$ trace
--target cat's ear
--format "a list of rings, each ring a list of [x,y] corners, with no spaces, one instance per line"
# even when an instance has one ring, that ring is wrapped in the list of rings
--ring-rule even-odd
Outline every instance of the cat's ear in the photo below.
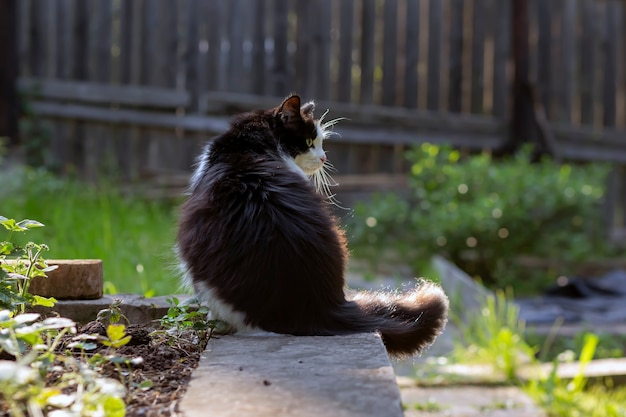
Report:
[[[283,122],[287,123],[294,118],[300,118],[301,116],[300,109],[301,105],[301,101],[299,96],[295,95],[291,95],[290,97],[286,98],[280,106],[278,110],[278,114]]]
[[[313,101],[309,101],[301,106],[301,110],[304,115],[307,116],[312,116],[315,109],[315,104]]]

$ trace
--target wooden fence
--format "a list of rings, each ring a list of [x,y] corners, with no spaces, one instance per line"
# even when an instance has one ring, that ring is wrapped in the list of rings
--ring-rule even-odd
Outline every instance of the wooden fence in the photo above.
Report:
[[[50,161],[66,169],[76,168],[92,178],[104,170],[130,179],[161,172],[188,172],[202,141],[226,128],[227,116],[238,110],[277,105],[277,100],[292,91],[321,102],[318,108],[332,110],[328,117],[348,117],[336,129],[343,135],[329,142],[329,156],[342,174],[403,173],[406,168],[402,154],[407,145],[428,141],[476,149],[495,149],[508,138],[512,107],[512,54],[513,0],[19,0],[18,5],[18,56],[21,91],[30,96],[29,107],[33,113],[50,121]],[[528,0],[529,81],[535,94],[539,129],[544,140],[548,140],[560,158],[626,162],[626,3],[622,0]]]

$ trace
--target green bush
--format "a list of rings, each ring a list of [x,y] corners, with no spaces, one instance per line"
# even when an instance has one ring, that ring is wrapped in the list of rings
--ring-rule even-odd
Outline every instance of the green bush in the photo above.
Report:
[[[375,196],[373,202],[359,204],[349,225],[352,247],[356,255],[372,260],[388,251],[400,256],[402,261],[420,269],[435,254],[444,255],[470,274],[481,278],[486,284],[498,287],[514,286],[517,294],[533,291],[540,285],[545,286],[546,278],[544,270],[539,282],[515,262],[522,255],[559,260],[567,269],[587,259],[608,254],[611,248],[605,243],[601,215],[601,204],[608,167],[600,164],[575,165],[559,164],[547,159],[536,163],[530,163],[530,152],[524,149],[514,157],[497,160],[486,154],[464,157],[456,150],[424,144],[409,151],[408,157],[412,165],[409,179],[410,191],[408,196],[389,194]],[[547,271],[554,276],[568,271]]]

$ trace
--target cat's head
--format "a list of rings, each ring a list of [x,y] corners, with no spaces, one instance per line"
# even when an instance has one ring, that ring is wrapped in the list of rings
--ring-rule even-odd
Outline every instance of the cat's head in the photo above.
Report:
[[[315,105],[312,101],[302,104],[299,96],[291,95],[284,100],[281,105],[273,110],[273,114],[276,119],[277,136],[284,151],[286,151],[305,175],[311,178],[317,191],[326,196],[334,204],[340,207],[332,192],[331,187],[337,185],[330,175],[328,171],[336,171],[331,163],[327,160],[325,151],[323,147],[324,140],[337,133],[330,130],[332,126],[342,119],[341,118],[323,121],[327,111],[317,120],[314,116]]]
[[[293,158],[297,166],[308,176],[312,176],[322,168],[326,162],[326,154],[323,148],[324,132],[318,120],[315,120],[313,113],[315,106],[313,102],[301,103],[300,96],[292,95],[287,98],[273,111],[277,121],[276,128],[283,150]]]

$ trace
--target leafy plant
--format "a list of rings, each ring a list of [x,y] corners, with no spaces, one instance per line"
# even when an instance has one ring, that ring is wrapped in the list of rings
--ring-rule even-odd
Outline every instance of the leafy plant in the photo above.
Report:
[[[401,256],[401,260],[417,268],[423,267],[435,253],[444,255],[471,275],[480,276],[485,284],[502,288],[512,285],[517,293],[532,292],[539,286],[543,287],[549,274],[554,278],[568,270],[543,272],[534,282],[527,269],[516,265],[520,255],[559,259],[567,270],[590,257],[610,254],[612,248],[605,243],[599,208],[604,191],[604,183],[608,168],[600,164],[578,165],[558,164],[550,160],[531,163],[530,150],[525,150],[510,158],[496,160],[486,153],[463,157],[459,151],[424,143],[406,153],[412,167],[409,179],[410,193],[406,197],[395,194],[378,195],[371,203],[358,205],[349,226],[352,247],[357,257],[377,259],[391,250]]]
[[[161,318],[161,326],[177,337],[180,337],[183,332],[190,330],[196,334],[200,340],[208,340],[212,331],[216,329],[220,332],[226,324],[218,320],[207,320],[207,316],[209,312],[208,307],[198,304],[189,303],[187,304],[182,304],[177,297],[170,297],[167,300],[170,305],[166,315]]]
[[[111,305],[107,308],[99,311],[97,315],[96,320],[106,326],[117,323],[123,319],[128,325],[130,322],[126,316],[122,312],[121,307],[122,301],[116,298]]]
[[[125,413],[124,396],[127,390],[117,381],[99,376],[96,354],[86,361],[78,361],[70,354],[66,355],[57,353],[66,335],[76,332],[76,325],[72,320],[60,317],[41,319],[38,313],[23,313],[28,305],[53,306],[56,300],[32,295],[29,291],[31,279],[44,276],[53,268],[47,265],[41,253],[48,249],[46,245],[29,242],[22,247],[12,242],[13,234],[25,232],[32,228],[44,226],[39,222],[27,219],[19,221],[0,216],[0,224],[8,231],[6,239],[0,243],[0,304],[4,309],[0,310],[0,355],[15,358],[10,361],[0,359],[0,398],[1,410],[16,416],[38,416],[67,417],[98,416],[123,417]],[[125,335],[125,326],[120,324],[110,324],[102,343],[112,350],[127,344],[131,337]],[[82,343],[70,344],[70,348],[93,349],[96,345],[83,339]],[[57,371],[61,376],[51,385],[46,384],[46,375]],[[119,358],[112,354],[103,359],[121,367]],[[111,314],[115,316],[115,305]]]
[[[557,374],[558,361],[555,360],[552,370],[549,374],[530,381],[524,388],[526,392],[548,411],[550,416],[567,417],[616,417],[626,415],[626,388],[610,390],[602,386],[587,388],[587,380],[584,375],[585,368],[593,358],[600,338],[593,334],[586,334],[579,358],[580,368],[578,372],[571,381],[563,381]]]
[[[580,366],[578,373],[570,381],[561,379],[557,372],[560,363],[577,355],[568,350],[554,359],[551,370],[548,374],[541,373],[540,362],[534,354],[539,350],[526,341],[524,323],[519,320],[518,309],[508,299],[502,291],[493,296],[488,297],[478,316],[470,319],[467,324],[458,326],[462,331],[451,358],[453,362],[461,363],[488,364],[505,376],[507,382],[520,386],[552,417],[581,417],[585,416],[600,417],[614,417],[626,415],[626,389],[611,388],[600,385],[589,387],[584,371],[597,352],[599,336],[588,333],[584,335],[578,358]],[[535,371],[531,380],[526,381],[520,376],[523,369]]]
[[[7,309],[0,312],[0,351],[15,357],[14,361],[0,360],[0,398],[10,414],[18,417],[47,415],[52,417],[97,416],[123,417],[126,413],[123,398],[126,389],[118,382],[111,379],[99,377],[95,371],[86,364],[75,360],[71,355],[62,355],[55,352],[65,335],[76,332],[75,324],[71,319],[55,317],[39,320],[39,315],[34,313],[20,314],[13,317]],[[48,387],[45,382],[46,373],[55,370],[63,375],[53,384]]]
[[[48,266],[41,253],[48,250],[47,245],[28,242],[23,248],[11,242],[11,238],[14,233],[25,232],[33,228],[43,227],[44,225],[37,221],[26,219],[19,221],[0,216],[0,223],[8,232],[6,239],[0,242],[0,308],[8,309],[15,313],[19,311],[24,313],[28,305],[34,306],[38,305],[50,307],[57,301],[53,298],[48,298],[30,294],[28,290],[32,279],[36,277],[46,277],[46,273],[56,269],[56,266]]]
[[[512,303],[507,301],[507,297],[503,291],[498,291],[495,296],[491,295],[486,298],[485,304],[480,310],[480,314],[472,317],[466,323],[462,322],[458,312],[452,315],[452,320],[457,323],[462,332],[452,355],[454,360],[465,363],[469,362],[486,363],[492,364],[496,370],[502,373],[508,383],[517,382],[519,368],[534,361],[535,349],[526,342],[524,336],[524,324],[519,318],[519,309]]]

